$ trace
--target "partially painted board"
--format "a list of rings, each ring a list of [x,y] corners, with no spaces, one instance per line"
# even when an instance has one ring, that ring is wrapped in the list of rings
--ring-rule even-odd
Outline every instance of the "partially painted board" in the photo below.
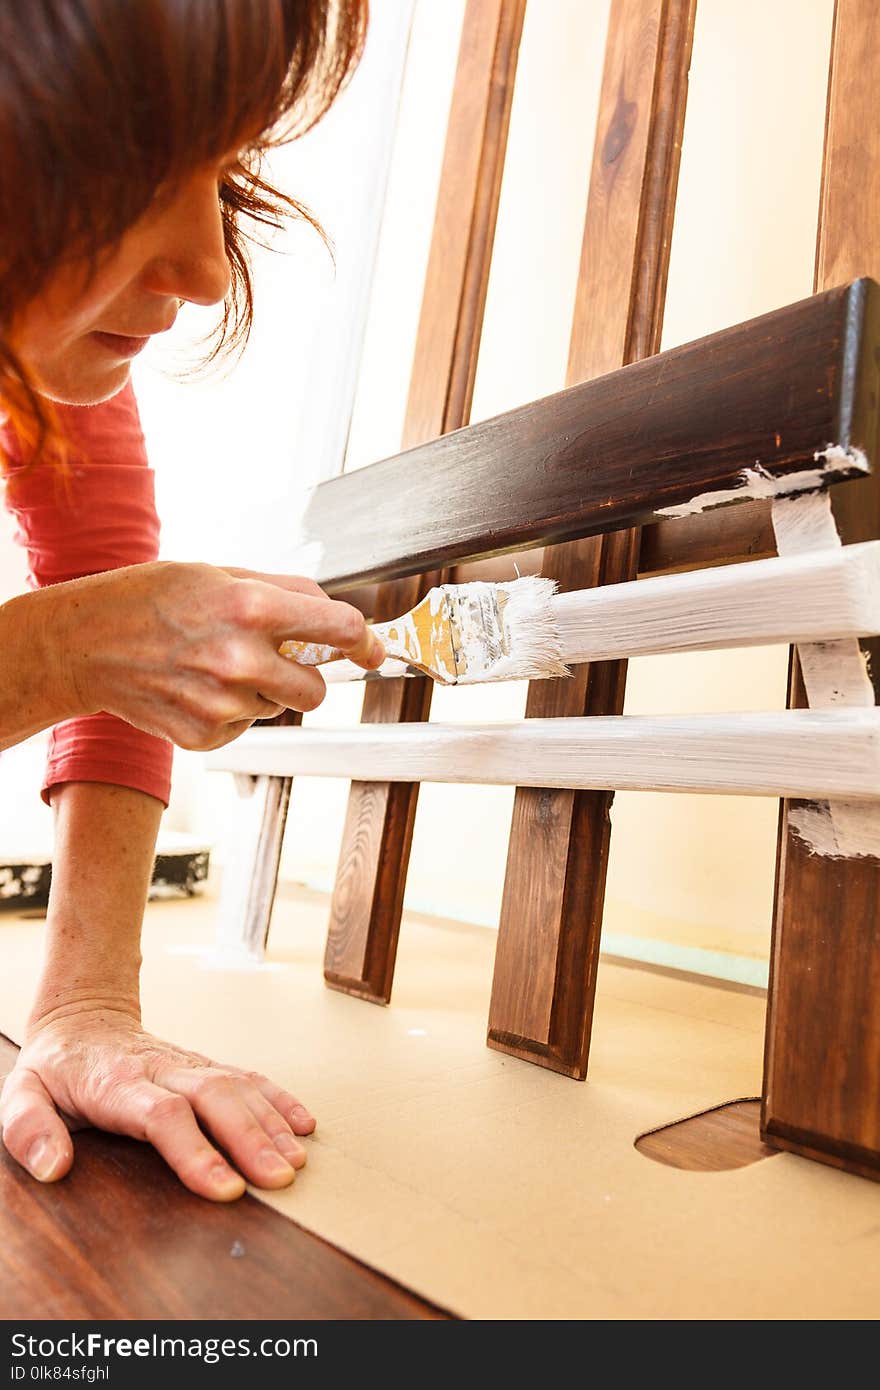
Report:
[[[433,569],[460,559],[608,532],[679,514],[679,509],[709,508],[865,476],[877,446],[880,290],[873,281],[861,280],[584,383],[320,485],[309,497],[301,520],[297,563],[329,589]]]

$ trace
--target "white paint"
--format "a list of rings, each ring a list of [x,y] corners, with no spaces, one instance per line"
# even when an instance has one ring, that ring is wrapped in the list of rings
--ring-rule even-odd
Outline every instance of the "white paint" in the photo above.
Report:
[[[464,668],[457,684],[474,684],[486,681],[550,678],[569,675],[561,651],[558,623],[554,613],[556,583],[552,579],[536,576],[527,576],[508,582],[481,585],[469,584],[456,586],[453,611],[458,620],[454,629],[459,633],[465,658],[458,664]],[[480,638],[487,630],[489,638]]]
[[[810,708],[874,708],[876,696],[868,673],[866,657],[855,639],[798,644],[798,656]],[[789,809],[789,824],[814,853],[836,857],[880,856],[880,805],[867,807],[846,800]],[[770,509],[779,553],[788,556],[845,554],[854,547],[842,547],[827,491],[802,498],[776,501]]]
[[[663,576],[556,596],[551,606],[559,629],[561,659],[571,663],[686,650],[703,650],[798,641],[812,641],[880,632],[880,541],[835,550],[763,560]]]
[[[687,716],[532,719],[513,724],[462,726],[431,724],[371,725],[336,730],[266,729],[250,733],[208,757],[210,768],[301,776],[345,776],[357,780],[408,781],[715,793],[756,796],[833,797],[857,800],[880,798],[880,710],[857,709]]]
[[[789,807],[788,824],[814,854],[830,857],[880,857],[880,814],[875,806],[867,807],[862,803],[852,803],[836,801],[833,805],[827,802],[806,803]]]
[[[655,516],[679,518],[696,514],[735,502],[758,499],[771,499],[814,490],[824,485],[830,477],[839,475],[843,467],[867,474],[869,467],[864,453],[857,449],[846,449],[837,445],[828,445],[824,450],[815,452],[814,458],[818,462],[824,460],[817,469],[801,470],[780,476],[773,475],[756,460],[754,466],[745,468],[737,475],[738,481],[734,486],[701,494],[687,502],[678,505],[656,509]]]

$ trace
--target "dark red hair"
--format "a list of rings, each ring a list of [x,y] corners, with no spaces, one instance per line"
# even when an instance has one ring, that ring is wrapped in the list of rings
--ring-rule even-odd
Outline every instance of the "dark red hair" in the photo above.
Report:
[[[317,227],[314,216],[293,198],[272,187],[260,173],[262,153],[305,132],[319,120],[350,76],[362,52],[367,20],[367,0],[23,0],[0,0],[0,406],[37,452],[51,434],[51,413],[28,379],[27,363],[18,361],[9,337],[16,318],[66,259],[93,264],[101,250],[114,244],[147,208],[158,189],[237,149],[240,160],[224,179],[219,191],[233,284],[211,355],[246,341],[254,305],[245,244],[248,219],[276,226],[286,215],[303,216]]]

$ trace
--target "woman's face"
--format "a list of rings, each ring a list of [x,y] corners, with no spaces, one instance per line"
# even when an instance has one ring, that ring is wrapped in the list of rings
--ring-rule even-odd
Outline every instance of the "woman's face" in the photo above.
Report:
[[[81,265],[61,268],[22,314],[12,335],[14,346],[38,390],[51,399],[68,404],[93,405],[117,393],[128,380],[131,361],[154,335],[169,330],[183,301],[209,306],[224,299],[231,279],[224,244],[218,186],[224,164],[195,172],[171,190],[162,190],[148,210],[100,260],[96,273],[90,279]]]

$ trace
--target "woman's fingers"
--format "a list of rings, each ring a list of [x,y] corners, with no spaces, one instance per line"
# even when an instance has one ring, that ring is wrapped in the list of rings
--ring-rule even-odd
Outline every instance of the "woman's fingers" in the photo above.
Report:
[[[259,572],[238,568],[225,567],[225,572],[234,578],[247,579],[255,579],[294,592],[322,598],[329,597],[323,589],[313,580],[304,576]]]
[[[252,1083],[261,1094],[290,1125],[295,1134],[304,1136],[312,1133],[316,1126],[316,1121],[307,1108],[297,1098],[277,1085],[268,1078],[258,1073],[236,1072],[243,1078]]]
[[[240,600],[242,625],[259,627],[279,640],[290,639],[336,647],[351,659],[369,669],[380,664],[384,658],[384,647],[359,610],[350,604],[329,598],[320,591],[292,590],[269,577],[242,582]]]
[[[201,1123],[223,1147],[241,1172],[256,1185],[268,1188],[285,1187],[293,1181],[295,1168],[302,1167],[306,1160],[306,1153],[280,1115],[269,1106],[257,1090],[237,1077],[210,1070],[168,1067],[157,1073],[162,1085],[185,1099]],[[286,1135],[288,1141],[283,1148],[279,1140]],[[266,1119],[272,1129],[263,1126]]]
[[[129,1082],[119,1093],[114,1106],[113,1129],[149,1143],[157,1150],[185,1185],[197,1194],[215,1201],[231,1201],[241,1196],[245,1189],[244,1179],[226,1161],[201,1130],[191,1107],[184,1097],[145,1079]]]
[[[190,1190],[211,1199],[223,1201],[233,1200],[242,1195],[245,1186],[242,1178],[209,1142],[199,1126],[189,1103],[181,1096],[145,1081],[137,1083],[138,1098],[145,1107],[143,1138],[153,1145]]]
[[[369,669],[379,665],[384,659],[384,646],[358,609],[341,601],[304,595],[299,595],[291,602],[286,622],[284,618],[284,605],[279,605],[277,634],[281,639],[289,638],[332,646],[344,653],[348,658]]]
[[[295,1169],[300,1169],[307,1163],[307,1151],[294,1134],[291,1126],[265,1098],[256,1087],[248,1086],[242,1093],[242,1098],[257,1121],[286,1161]]]
[[[5,1082],[0,1100],[0,1119],[3,1141],[9,1153],[39,1181],[53,1182],[68,1173],[73,1161],[73,1145],[67,1128],[57,1111],[48,1092],[36,1073],[23,1067],[14,1069]]]

